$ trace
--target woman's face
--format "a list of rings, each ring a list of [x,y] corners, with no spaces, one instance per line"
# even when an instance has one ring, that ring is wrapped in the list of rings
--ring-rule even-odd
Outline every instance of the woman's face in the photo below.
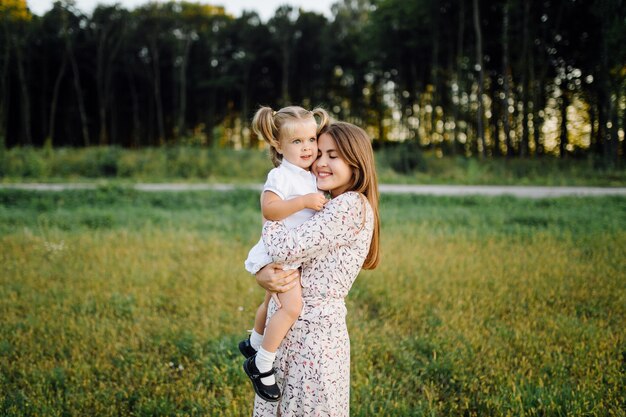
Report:
[[[325,133],[318,137],[318,158],[313,164],[313,171],[317,178],[317,186],[320,190],[329,191],[334,198],[346,191],[351,181],[353,172],[351,167],[339,155],[335,141],[329,134]]]

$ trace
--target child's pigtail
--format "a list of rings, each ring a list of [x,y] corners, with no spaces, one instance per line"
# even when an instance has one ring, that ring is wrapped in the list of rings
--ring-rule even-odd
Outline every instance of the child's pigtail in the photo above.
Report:
[[[270,145],[270,155],[273,163],[276,167],[280,165],[283,157],[276,151],[279,146],[278,128],[276,125],[274,118],[275,113],[270,107],[264,106],[259,109],[254,116],[252,122],[252,131]]]
[[[317,132],[315,132],[319,135],[321,131],[325,128],[331,123],[331,119],[329,115],[326,111],[326,110],[320,107],[318,107],[314,109],[313,108],[312,112],[314,116],[318,118],[317,127]]]

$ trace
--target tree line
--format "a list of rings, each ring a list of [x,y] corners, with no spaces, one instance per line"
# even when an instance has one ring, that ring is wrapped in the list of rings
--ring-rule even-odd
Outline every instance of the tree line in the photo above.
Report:
[[[67,0],[54,3],[41,17],[30,13],[24,0],[3,0],[0,4],[0,146],[70,146],[115,145],[131,147],[194,143],[238,148],[258,146],[258,139],[250,135],[249,122],[258,105],[323,105],[336,117],[365,127],[380,146],[396,142],[411,143],[443,155],[453,154],[485,157],[594,156],[605,166],[620,163],[626,156],[626,5],[624,0],[340,0],[332,6],[332,18],[282,5],[266,23],[253,11],[232,17],[219,6],[186,2],[149,3],[129,11],[119,5],[98,7],[88,16]]]

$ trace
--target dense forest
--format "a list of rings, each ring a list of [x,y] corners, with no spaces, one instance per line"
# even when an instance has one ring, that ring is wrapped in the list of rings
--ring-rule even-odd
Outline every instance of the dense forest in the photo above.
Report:
[[[626,156],[626,0],[340,0],[332,6],[332,18],[282,5],[266,23],[250,11],[234,17],[218,5],[183,2],[149,2],[131,11],[118,5],[97,7],[90,16],[77,9],[71,1],[55,2],[43,16],[32,15],[23,0],[1,0],[0,7],[0,147],[117,145],[127,147],[189,144],[238,148],[258,146],[258,141],[250,135],[249,122],[258,105],[324,105],[335,117],[366,127],[378,146],[400,141],[428,148],[440,155],[453,154],[484,157],[593,156],[605,167],[623,163]]]

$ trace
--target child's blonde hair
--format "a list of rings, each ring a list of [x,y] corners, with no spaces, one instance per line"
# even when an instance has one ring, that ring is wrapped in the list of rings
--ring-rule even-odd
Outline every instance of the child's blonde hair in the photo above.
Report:
[[[293,122],[311,119],[317,124],[317,134],[330,123],[330,118],[327,112],[322,108],[318,107],[311,111],[298,106],[290,106],[282,108],[275,112],[271,107],[263,106],[256,113],[252,121],[252,130],[256,135],[270,145],[270,154],[272,162],[276,168],[282,163],[282,155],[277,152],[281,135],[285,134],[284,129],[287,129]],[[319,121],[314,118],[317,116]]]
[[[363,269],[375,269],[380,260],[379,251],[379,238],[380,230],[378,182],[373,151],[370,138],[364,130],[357,126],[346,122],[332,122],[321,130],[320,134],[328,134],[335,140],[339,156],[352,168],[352,178],[347,190],[362,193],[368,200],[373,211],[374,221],[373,233],[368,254],[363,265]]]

